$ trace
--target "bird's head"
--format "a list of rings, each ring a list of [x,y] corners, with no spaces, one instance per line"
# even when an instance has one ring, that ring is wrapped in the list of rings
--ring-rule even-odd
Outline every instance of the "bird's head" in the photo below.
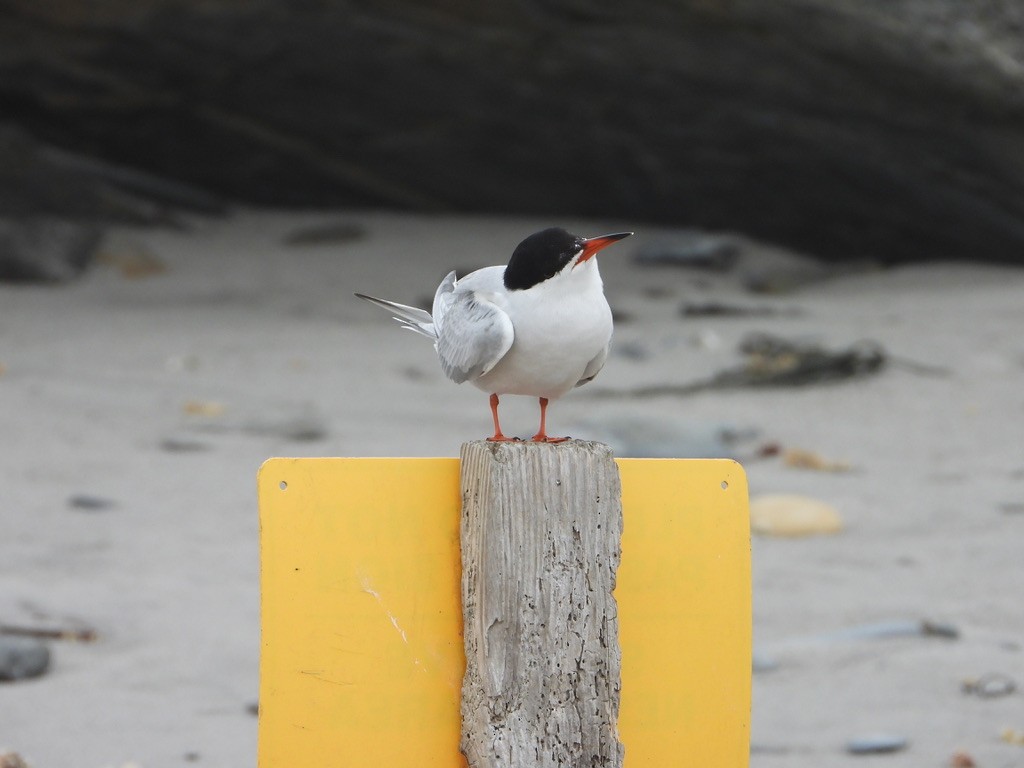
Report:
[[[530,288],[563,272],[571,270],[590,260],[598,251],[634,233],[630,232],[616,233],[590,238],[576,236],[561,228],[554,227],[542,230],[529,236],[518,245],[509,261],[504,274],[505,287],[510,290],[522,290]]]

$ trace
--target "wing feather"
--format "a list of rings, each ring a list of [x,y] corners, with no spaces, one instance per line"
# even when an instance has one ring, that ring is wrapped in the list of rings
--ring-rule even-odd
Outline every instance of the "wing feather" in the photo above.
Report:
[[[454,299],[454,292],[457,281],[456,276],[456,272],[453,270],[448,273],[439,285],[434,296],[431,315],[435,322],[435,327],[439,328],[444,324],[444,319],[448,312]]]
[[[591,381],[595,378],[603,367],[607,359],[609,352],[609,347],[606,346],[603,351],[596,356],[588,363],[582,376],[575,386],[578,387]]]
[[[435,299],[435,327],[437,331],[436,349],[443,369],[448,378],[458,383],[475,379],[491,370],[509,350],[514,340],[514,330],[511,320],[503,310],[487,299],[485,293],[468,290],[458,290],[452,274],[453,281],[449,289],[442,294],[443,282]]]
[[[357,293],[358,297],[387,310],[408,330],[412,330],[435,341],[435,348],[446,376],[457,383],[473,380],[491,370],[511,348],[514,338],[513,324],[505,311],[488,298],[495,280],[500,280],[500,270],[492,273],[493,267],[469,275],[464,281],[457,281],[455,271],[450,272],[438,286],[430,314],[425,310]]]

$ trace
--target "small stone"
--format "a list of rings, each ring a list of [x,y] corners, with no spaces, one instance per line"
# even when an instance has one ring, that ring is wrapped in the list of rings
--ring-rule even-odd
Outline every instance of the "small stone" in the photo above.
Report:
[[[950,757],[950,768],[976,768],[976,763],[969,753],[961,751],[957,751]]]
[[[797,448],[784,449],[782,456],[783,462],[787,467],[827,472],[848,472],[852,466],[846,462],[827,459],[811,451]]]
[[[429,379],[429,374],[420,367],[411,365],[404,367],[401,371],[402,375],[409,381],[423,381]]]
[[[847,752],[857,755],[891,753],[905,749],[909,742],[905,737],[893,734],[877,733],[860,736],[849,740],[846,746]]]
[[[939,637],[950,639],[958,639],[960,636],[960,630],[954,625],[949,623],[926,620],[921,622],[921,634],[928,636]]]
[[[209,450],[211,446],[207,443],[199,440],[185,437],[170,436],[165,438],[160,442],[159,447],[163,450],[170,453],[181,453],[200,452]]]
[[[325,440],[329,435],[329,431],[316,415],[301,413],[292,416],[284,415],[278,419],[269,419],[259,416],[224,425],[227,431],[236,431],[250,435],[276,437],[297,442],[313,442]]]
[[[0,681],[12,681],[40,676],[46,672],[50,663],[50,652],[47,646],[37,640],[29,638],[0,636]]]
[[[1000,734],[1000,738],[1007,743],[1019,746],[1024,746],[1024,731],[1014,728],[1004,728]]]
[[[612,308],[613,321],[617,326],[632,323],[635,319],[635,315],[630,312]]]
[[[309,418],[296,418],[277,425],[270,426],[267,433],[280,435],[286,439],[298,442],[313,442],[325,440],[329,434],[327,428],[316,420]],[[262,430],[258,427],[254,431],[259,432]]]
[[[838,640],[844,641],[855,640],[873,640],[906,637],[936,637],[953,640],[959,639],[959,630],[951,624],[926,620],[910,619],[912,620],[897,620],[860,624],[821,636],[821,638],[829,641]]]
[[[213,418],[223,415],[225,408],[223,404],[215,401],[189,400],[183,406],[183,410],[186,415]]]
[[[0,752],[0,768],[30,768],[24,760],[18,753],[12,752]]]
[[[166,272],[167,268],[163,261],[149,250],[143,243],[122,243],[104,247],[99,250],[95,257],[96,262],[117,269],[126,279],[139,279],[149,277]]]
[[[641,289],[641,295],[648,299],[655,300],[660,300],[669,299],[675,297],[676,292],[672,287],[665,285],[649,285]]]
[[[752,498],[750,502],[750,512],[751,528],[754,533],[771,536],[788,537],[796,537],[837,533],[842,529],[843,523],[838,511],[833,507],[814,498],[793,494],[769,494]]]
[[[101,497],[84,494],[77,494],[72,496],[68,500],[68,506],[75,509],[86,511],[101,511],[109,509],[116,505],[112,500]]]
[[[689,338],[689,342],[695,347],[704,350],[716,350],[721,348],[723,344],[721,336],[711,329],[703,329],[692,334]]]
[[[758,651],[754,651],[752,658],[752,670],[754,673],[774,671],[779,667],[778,661],[774,658]]]
[[[637,361],[641,361],[650,358],[650,352],[646,345],[639,341],[631,340],[613,346],[612,349],[615,354],[626,359]]]
[[[1000,673],[990,673],[979,678],[964,680],[960,686],[963,693],[977,696],[981,698],[1000,698],[1014,693],[1017,688],[1016,682],[1008,676]]]
[[[767,306],[754,306],[738,305],[715,301],[699,303],[686,302],[681,306],[679,311],[680,315],[687,318],[700,317],[730,318],[769,317],[785,316],[790,317],[799,315],[800,311],[794,308],[784,309]]]

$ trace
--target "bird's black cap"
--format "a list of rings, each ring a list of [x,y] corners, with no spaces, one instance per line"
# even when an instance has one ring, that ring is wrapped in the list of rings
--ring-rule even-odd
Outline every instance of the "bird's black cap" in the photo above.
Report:
[[[507,289],[512,290],[527,289],[544,281],[559,273],[583,247],[583,239],[561,228],[553,227],[535,233],[526,238],[518,245],[509,261],[504,274],[504,282]]]
[[[528,289],[556,275],[577,257],[574,267],[588,261],[600,250],[617,241],[629,236],[633,232],[624,232],[589,238],[583,238],[572,234],[563,229],[554,227],[533,234],[521,242],[512,255],[504,274],[504,286],[510,290]]]

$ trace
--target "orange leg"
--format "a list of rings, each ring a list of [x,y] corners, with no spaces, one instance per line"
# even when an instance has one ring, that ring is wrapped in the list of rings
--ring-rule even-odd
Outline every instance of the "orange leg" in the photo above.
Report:
[[[490,404],[494,425],[495,434],[491,437],[487,438],[487,441],[497,442],[512,441],[518,441],[518,438],[512,437],[507,437],[502,434],[499,423],[498,412],[499,399],[497,394],[493,393],[490,396]]]
[[[557,443],[563,442],[569,440],[569,437],[548,437],[546,434],[546,411],[548,403],[548,398],[539,397],[540,409],[540,425],[539,432],[533,436],[532,441],[536,442]]]

